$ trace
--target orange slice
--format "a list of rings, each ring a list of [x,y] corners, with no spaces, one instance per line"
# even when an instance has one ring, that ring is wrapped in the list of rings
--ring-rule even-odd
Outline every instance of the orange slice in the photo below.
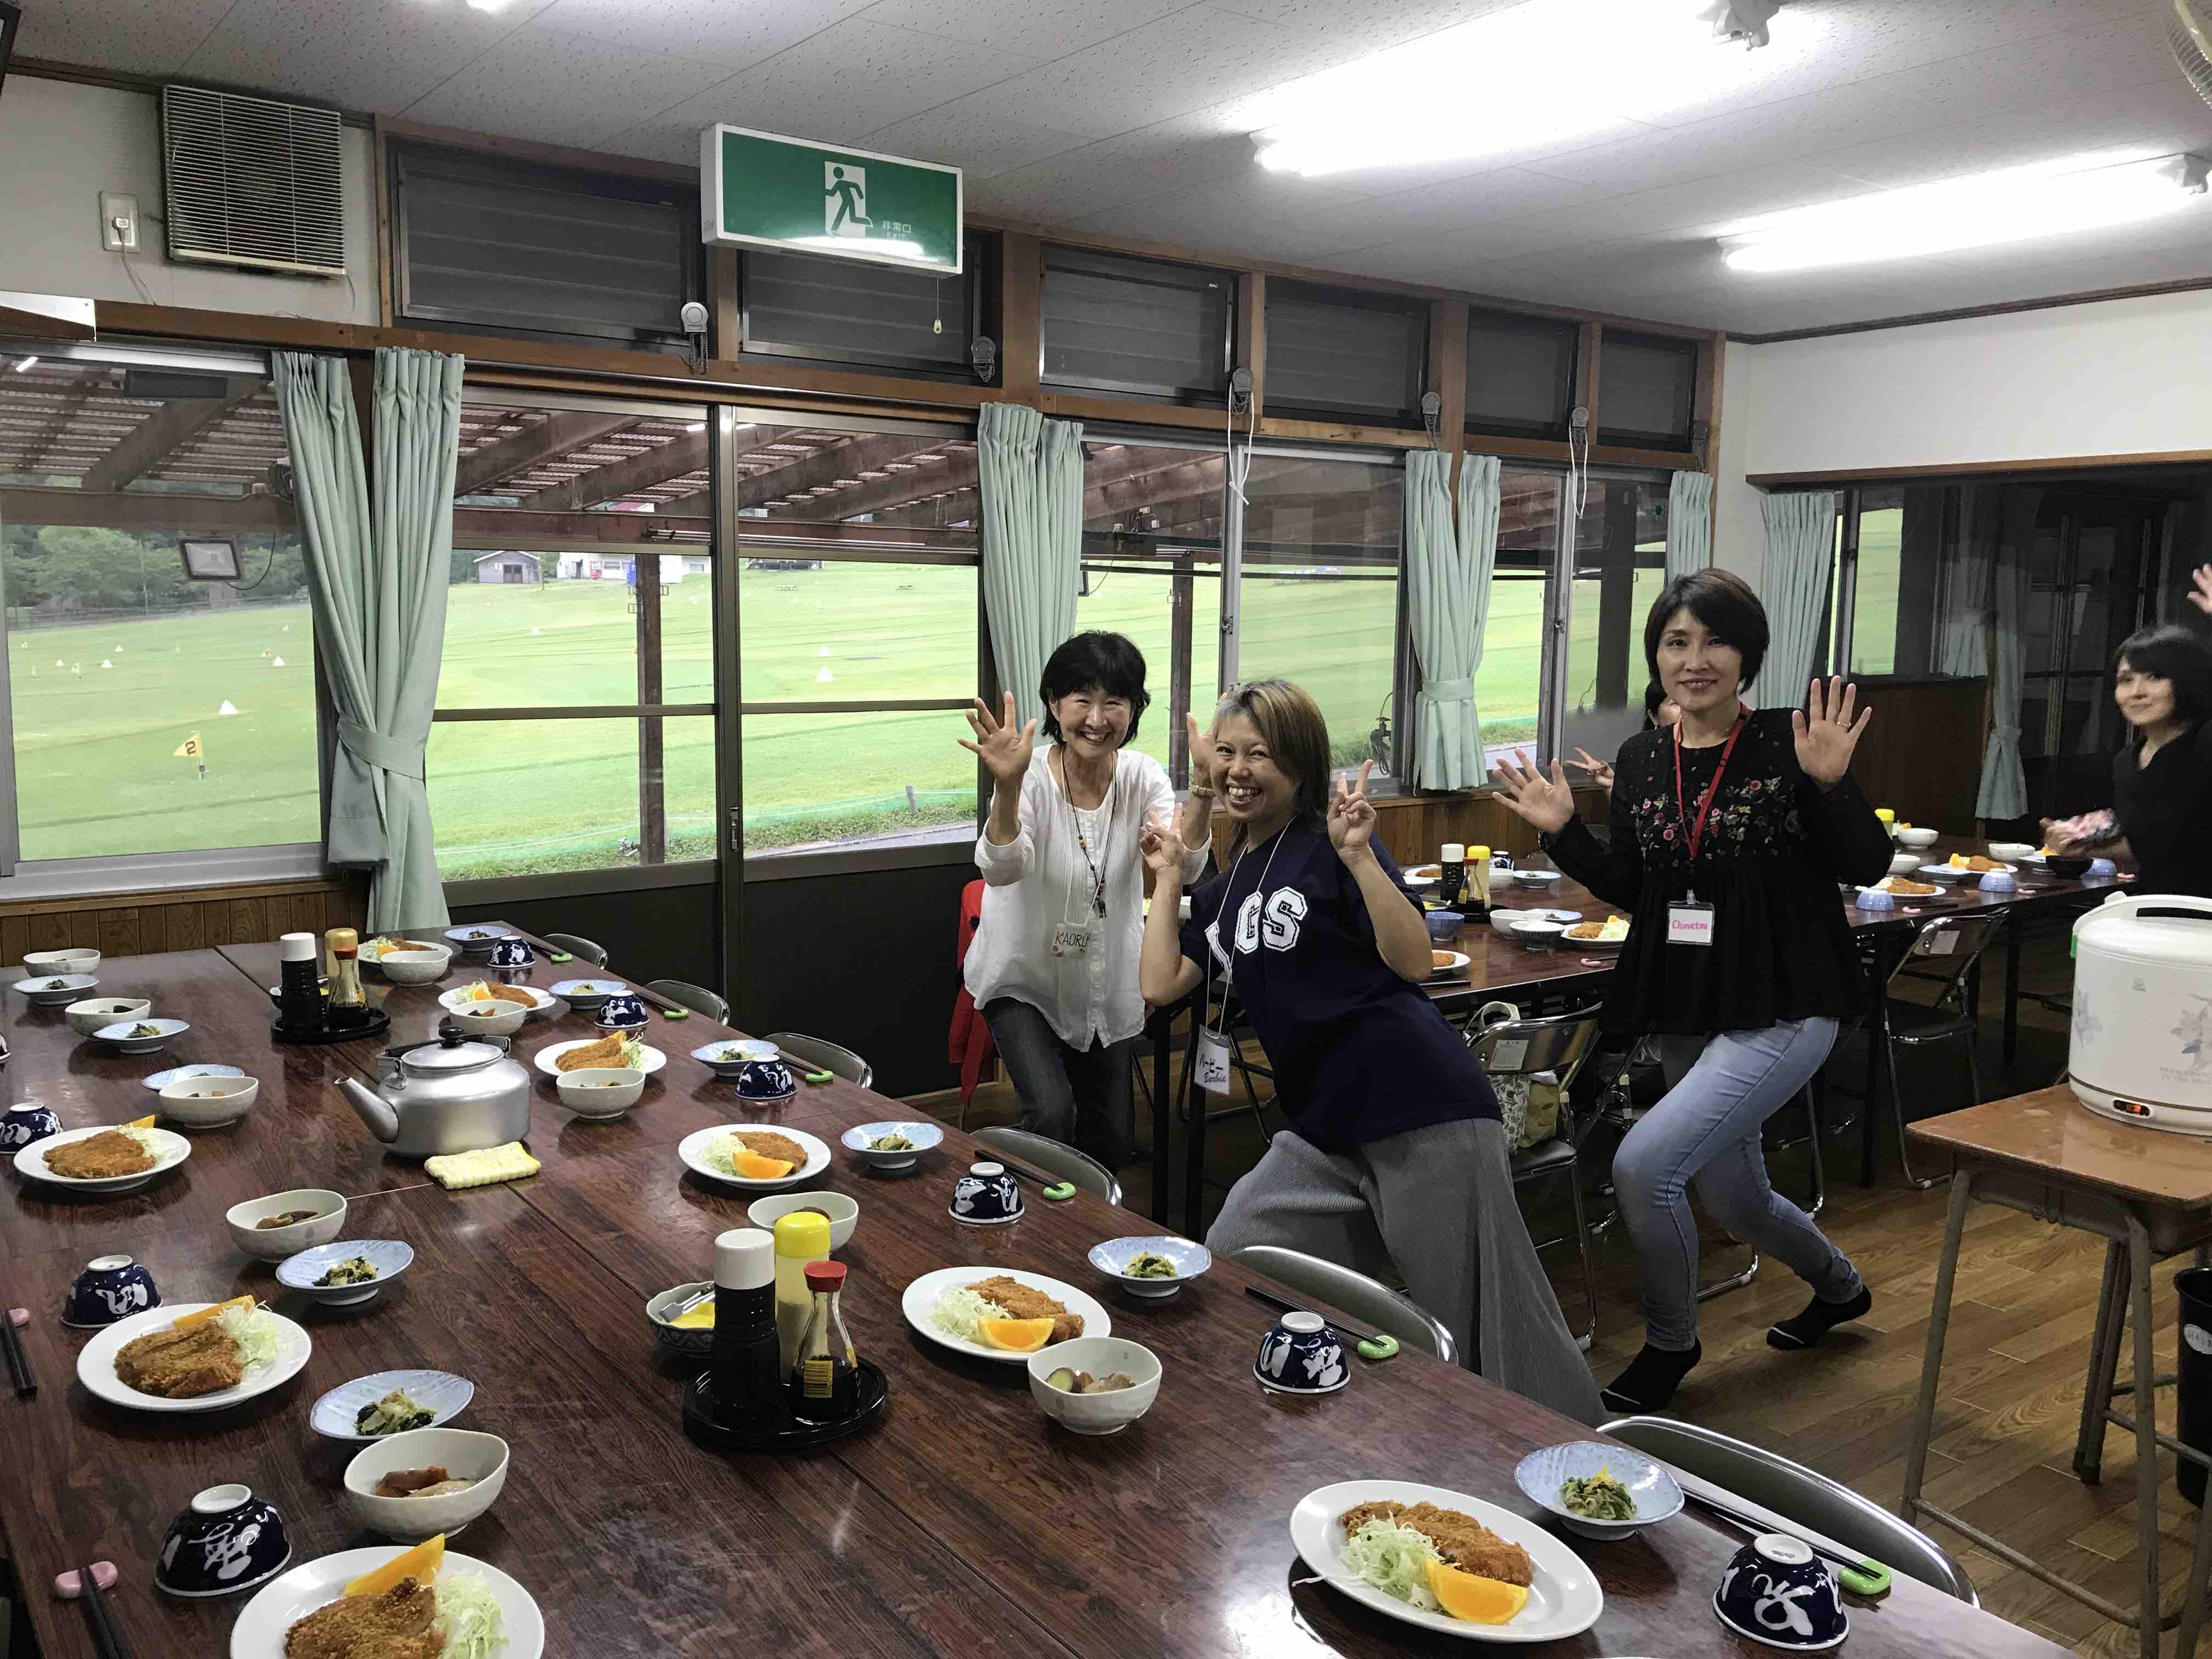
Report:
[[[382,1595],[398,1585],[404,1578],[413,1577],[421,1584],[429,1583],[439,1570],[445,1550],[445,1536],[441,1533],[410,1548],[346,1584],[344,1595]]]
[[[1449,1615],[1463,1621],[1492,1626],[1507,1624],[1526,1607],[1529,1594],[1528,1588],[1468,1573],[1433,1560],[1427,1566],[1429,1587]]]
[[[732,1154],[732,1166],[735,1175],[751,1179],[778,1179],[787,1175],[796,1166],[790,1161],[769,1158],[745,1150],[740,1150]]]
[[[156,1120],[155,1115],[149,1115],[120,1126],[126,1129],[147,1128],[154,1127]]]
[[[1055,1322],[1051,1316],[1026,1319],[1000,1318],[979,1320],[977,1331],[984,1346],[1012,1352],[1033,1352],[1043,1347],[1049,1341]]]
[[[227,1310],[236,1308],[252,1308],[256,1303],[256,1297],[246,1294],[178,1317],[172,1322],[172,1328],[179,1331],[188,1331],[213,1321]]]

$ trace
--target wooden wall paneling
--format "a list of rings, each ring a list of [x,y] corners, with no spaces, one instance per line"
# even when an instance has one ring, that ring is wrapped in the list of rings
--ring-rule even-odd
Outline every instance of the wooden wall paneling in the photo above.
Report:
[[[1012,400],[1034,403],[1038,398],[1042,366],[1042,323],[1041,312],[1042,243],[1035,234],[1007,233],[1000,240],[1001,291],[1000,313],[1001,334],[997,393]]]
[[[1985,681],[1978,679],[1911,682],[1861,681],[1861,700],[1876,711],[1854,757],[1853,778],[1875,805],[1892,808],[1899,821],[1968,836],[1977,833],[1974,809],[1979,778]]]
[[[1588,432],[1593,436],[1601,425],[1597,405],[1601,390],[1601,356],[1602,347],[1602,325],[1595,322],[1586,322],[1581,326],[1577,353],[1575,404],[1588,412]]]
[[[1250,370],[1253,379],[1251,393],[1253,411],[1258,417],[1265,417],[1266,338],[1266,297],[1267,279],[1264,273],[1245,272],[1237,280],[1233,365]]]
[[[384,326],[392,326],[396,318],[395,279],[396,241],[392,233],[392,198],[389,149],[389,118],[379,117],[374,121],[372,137],[372,152],[374,169],[375,255],[378,276],[379,322]]]
[[[1717,336],[1699,344],[1692,412],[1693,423],[1703,422],[1705,437],[1702,446],[1693,444],[1697,469],[1711,473],[1718,453],[1717,436],[1720,429],[1725,336]],[[1719,493],[1715,492],[1712,510],[1717,516]]]
[[[140,910],[135,906],[96,912],[92,942],[106,957],[140,955],[143,950],[140,937]]]
[[[1440,447],[1456,459],[1467,447],[1466,416],[1468,350],[1468,309],[1462,302],[1442,301],[1431,304],[1428,353],[1428,388],[1437,392],[1442,402],[1437,420]]]
[[[18,964],[25,952],[74,945],[93,945],[109,956],[157,953],[266,940],[287,931],[320,932],[331,926],[362,926],[365,916],[365,885],[349,878],[331,880],[271,883],[228,888],[100,895],[0,905],[0,963]]]
[[[28,917],[20,915],[0,915],[0,960],[10,965],[20,964],[25,953],[30,950]]]

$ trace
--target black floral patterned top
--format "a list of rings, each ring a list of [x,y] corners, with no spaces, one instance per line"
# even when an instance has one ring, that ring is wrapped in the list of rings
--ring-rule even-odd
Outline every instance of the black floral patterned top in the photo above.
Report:
[[[1843,1018],[1860,1008],[1865,990],[1838,891],[1839,882],[1870,884],[1886,873],[1892,850],[1886,830],[1849,776],[1824,792],[1804,775],[1796,760],[1790,710],[1754,711],[1747,718],[1705,823],[1694,864],[1677,799],[1672,730],[1647,731],[1627,740],[1617,757],[1607,848],[1578,820],[1543,842],[1560,868],[1630,916],[1632,927],[1606,1001],[1606,1024],[1619,1030],[1691,1035],[1755,1029],[1816,1016]],[[1688,896],[1714,905],[1711,946],[1667,943],[1668,904]],[[1681,781],[1692,822],[1724,750],[1720,744],[1681,750]]]

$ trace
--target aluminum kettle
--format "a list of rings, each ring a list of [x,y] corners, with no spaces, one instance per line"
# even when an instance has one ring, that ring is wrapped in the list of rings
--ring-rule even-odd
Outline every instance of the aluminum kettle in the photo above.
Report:
[[[418,1158],[465,1152],[521,1139],[529,1128],[531,1079],[524,1067],[509,1055],[507,1042],[501,1037],[469,1037],[447,1030],[431,1042],[386,1049],[387,1074],[374,1091],[350,1078],[337,1085],[365,1126],[397,1156]]]

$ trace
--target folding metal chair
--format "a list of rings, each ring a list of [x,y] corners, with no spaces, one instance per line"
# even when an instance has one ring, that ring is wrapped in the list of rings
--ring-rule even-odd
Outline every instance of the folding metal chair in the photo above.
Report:
[[[1233,1253],[1239,1264],[1274,1279],[1306,1297],[1326,1304],[1449,1364],[1457,1362],[1456,1345],[1449,1330],[1407,1297],[1357,1271],[1293,1249],[1271,1245],[1251,1245]]]
[[[577,935],[551,932],[543,936],[545,941],[557,951],[568,953],[582,959],[599,968],[605,967],[609,958],[608,951],[596,941]]]
[[[647,981],[642,988],[723,1024],[728,1023],[730,1009],[727,1000],[716,992],[680,980],[664,978]]]
[[[855,1053],[830,1041],[794,1032],[777,1032],[765,1038],[783,1052],[808,1063],[811,1069],[828,1071],[865,1089],[873,1086],[872,1066]]]
[[[2002,914],[1972,913],[1934,917],[1922,922],[1888,976],[1884,993],[1867,1020],[1868,1073],[1862,1128],[1862,1185],[1872,1186],[1875,1170],[1875,1091],[1885,1080],[1905,1177],[1914,1188],[1925,1190],[1948,1179],[1948,1176],[1917,1176],[1911,1164],[1905,1109],[1898,1072],[1898,1050],[1955,1040],[1961,1043],[1966,1064],[1968,1106],[1979,1103],[1978,1073],[1974,1049],[1978,1023],[1970,993],[1973,971],[2002,923]],[[1933,1005],[1891,994],[1899,981],[1932,983],[1936,993]]]

